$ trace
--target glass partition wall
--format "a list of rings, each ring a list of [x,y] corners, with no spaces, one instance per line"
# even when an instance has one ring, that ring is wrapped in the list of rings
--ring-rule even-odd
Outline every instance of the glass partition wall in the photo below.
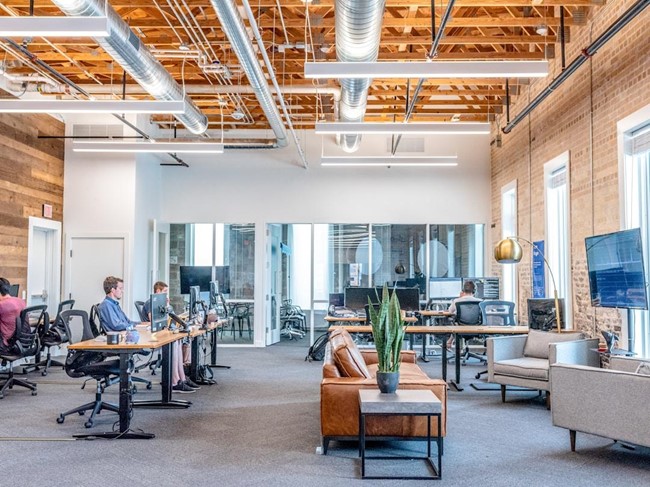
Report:
[[[315,334],[326,329],[327,324],[324,320],[329,304],[330,294],[341,293],[349,286],[380,286],[384,284],[420,287],[422,301],[427,299],[427,282],[429,277],[463,277],[484,275],[484,225],[385,224],[280,224],[282,243],[286,251],[281,264],[281,298],[285,305],[300,309],[306,317],[307,339],[312,342]],[[282,325],[281,339],[299,339],[299,334],[291,332],[296,322],[286,320]]]
[[[170,224],[170,280],[169,284],[170,302],[178,313],[186,310],[187,296],[181,294],[181,266],[212,266],[212,279],[219,281],[220,290],[223,294],[230,312],[234,316],[233,327],[224,329],[221,339],[226,343],[253,344],[253,306],[255,275],[255,224],[227,224],[218,223],[214,224]],[[203,289],[203,300],[209,303],[209,294]]]

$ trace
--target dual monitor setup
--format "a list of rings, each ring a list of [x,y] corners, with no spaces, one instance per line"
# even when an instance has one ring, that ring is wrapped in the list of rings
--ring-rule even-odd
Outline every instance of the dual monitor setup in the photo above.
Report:
[[[180,292],[184,295],[189,295],[189,318],[192,319],[199,315],[205,302],[201,296],[202,292],[208,294],[209,308],[213,309],[217,307],[220,293],[230,294],[230,277],[229,266],[180,266]]]

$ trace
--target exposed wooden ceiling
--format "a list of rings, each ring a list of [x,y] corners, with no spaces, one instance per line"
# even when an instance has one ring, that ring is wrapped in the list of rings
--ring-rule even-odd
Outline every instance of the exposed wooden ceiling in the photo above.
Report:
[[[253,93],[228,93],[229,87],[249,84],[224,34],[209,0],[109,0],[109,2],[176,79],[188,87],[188,93],[209,118],[211,127],[220,128],[223,119],[225,127],[258,128],[269,127]],[[507,60],[535,60],[559,56],[560,11],[564,10],[566,43],[571,42],[571,32],[587,22],[593,10],[604,4],[606,0],[457,0],[439,46],[437,58],[448,60],[488,59]],[[317,119],[333,117],[333,97],[327,94],[296,92],[295,88],[316,86],[311,80],[303,79],[304,61],[336,60],[334,16],[335,0],[313,0],[312,4],[298,0],[250,0],[251,4],[281,87],[286,89],[285,96],[295,127],[311,129]],[[425,82],[412,117],[416,121],[487,121],[504,110],[505,79],[432,79]],[[123,69],[90,38],[51,39],[34,38],[24,44],[33,55],[84,88],[92,87],[92,92],[122,94]],[[424,60],[432,42],[432,2],[435,6],[436,27],[449,0],[386,0],[379,60]],[[407,98],[407,80],[376,80],[370,89],[366,121],[401,121]],[[4,60],[10,73],[17,75],[33,73],[35,69],[4,42],[0,42],[8,52]],[[0,0],[0,15],[30,15],[30,0]],[[62,15],[61,11],[48,0],[34,0],[34,16]],[[144,96],[132,80],[127,77],[127,96]],[[157,116],[162,126],[171,126],[172,118]],[[241,112],[245,117],[238,121],[231,117],[232,112]],[[333,80],[317,86],[338,87],[337,82]],[[511,94],[518,94],[516,82],[511,88]],[[543,25],[548,29],[545,35],[539,34]]]

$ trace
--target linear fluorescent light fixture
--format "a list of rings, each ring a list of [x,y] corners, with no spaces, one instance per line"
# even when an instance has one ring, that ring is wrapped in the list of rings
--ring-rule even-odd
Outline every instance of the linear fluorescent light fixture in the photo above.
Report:
[[[48,100],[35,100],[5,99],[0,101],[0,113],[57,113],[61,114],[72,113],[104,113],[155,114],[176,114],[183,113],[185,108],[184,101],[134,100]]]
[[[118,141],[100,141],[78,140],[73,142],[73,151],[78,152],[102,152],[106,153],[110,152],[127,153],[193,153],[220,154],[224,152],[224,146],[222,143],[202,142],[167,141],[168,142],[140,142]]]
[[[400,79],[409,78],[518,78],[546,77],[549,70],[547,60],[539,61],[448,61],[384,62],[305,62],[305,78],[311,79],[354,78],[396,78]]]
[[[464,135],[481,134],[490,134],[490,127],[489,123],[471,122],[460,122],[456,123],[444,122],[411,123],[351,122],[317,122],[315,128],[315,134],[386,134],[390,135],[395,134],[460,134]]]
[[[367,167],[377,167],[396,166],[405,167],[409,166],[414,167],[450,167],[457,166],[457,156],[404,156],[402,157],[380,156],[321,156],[321,166],[344,166]]]
[[[27,16],[15,17],[5,16],[0,18],[0,37],[106,37],[109,35],[108,22],[108,18],[104,16],[100,17],[91,16],[41,16],[37,17],[33,16]]]

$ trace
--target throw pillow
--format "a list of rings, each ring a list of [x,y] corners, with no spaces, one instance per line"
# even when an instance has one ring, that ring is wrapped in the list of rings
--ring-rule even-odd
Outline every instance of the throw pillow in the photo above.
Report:
[[[560,334],[552,332],[545,332],[537,330],[529,330],[528,335],[524,349],[524,356],[543,359],[548,359],[549,355],[549,345],[553,343],[577,340],[582,339],[583,337],[582,333],[572,333]]]
[[[641,362],[637,368],[636,373],[642,375],[646,375],[650,376],[650,362]]]
[[[345,331],[330,338],[330,344],[332,348],[332,353],[335,363],[343,377],[351,377],[370,378],[372,377],[361,354],[348,333]]]

